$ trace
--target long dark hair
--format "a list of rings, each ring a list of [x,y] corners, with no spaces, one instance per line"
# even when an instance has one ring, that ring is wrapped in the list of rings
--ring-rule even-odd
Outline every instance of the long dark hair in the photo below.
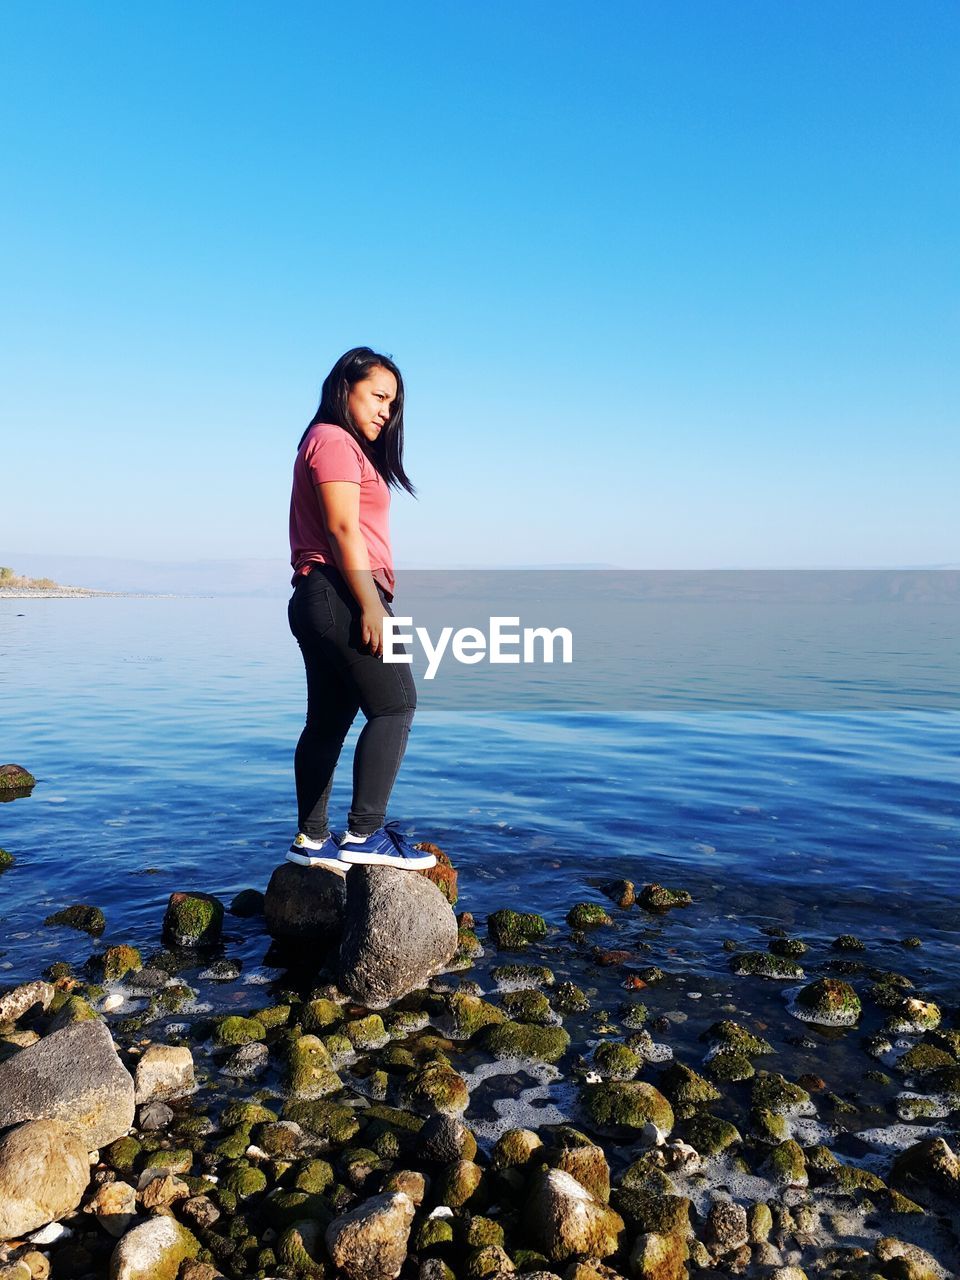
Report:
[[[337,424],[353,437],[387,484],[415,494],[415,489],[403,467],[403,418],[404,396],[403,380],[398,367],[390,357],[374,352],[370,347],[356,347],[346,352],[338,359],[323,383],[320,403],[297,447],[302,446],[310,429],[319,423]],[[366,379],[375,368],[383,368],[393,373],[397,383],[397,392],[388,421],[375,443],[368,442],[357,429],[348,408],[348,398],[353,385]]]

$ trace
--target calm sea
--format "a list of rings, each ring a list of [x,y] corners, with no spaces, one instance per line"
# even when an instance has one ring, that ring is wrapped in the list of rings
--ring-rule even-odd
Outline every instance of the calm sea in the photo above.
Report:
[[[854,931],[881,949],[890,967],[904,963],[900,938],[920,935],[926,990],[956,999],[960,969],[957,928],[960,903],[960,703],[958,699],[956,574],[943,592],[870,582],[831,600],[811,582],[759,601],[740,584],[719,603],[708,592],[664,591],[665,580],[542,574],[536,596],[554,624],[570,621],[579,646],[570,668],[532,671],[514,685],[488,667],[457,670],[454,691],[420,680],[420,706],[390,811],[413,835],[444,847],[461,872],[461,905],[477,913],[520,902],[560,924],[571,903],[596,895],[601,880],[620,877],[687,887],[697,900],[677,932],[678,962],[725,974],[724,936],[766,945],[759,931],[772,924],[816,940]],[[97,903],[108,916],[108,939],[155,945],[166,898],[173,889],[200,888],[226,896],[249,885],[263,888],[296,829],[291,757],[304,711],[303,668],[287,627],[284,599],[98,598],[0,601],[1,760],[23,764],[39,779],[31,797],[0,805],[0,843],[17,861],[0,879],[0,958],[4,981],[35,976],[52,957],[84,957],[90,940],[40,925],[46,913],[75,901]],[[502,576],[471,598],[506,614],[531,595],[532,578],[518,573],[498,597]],[[349,803],[349,755],[359,724],[350,736],[334,794],[333,826],[342,822]],[[631,591],[634,610],[625,624],[617,610]]]

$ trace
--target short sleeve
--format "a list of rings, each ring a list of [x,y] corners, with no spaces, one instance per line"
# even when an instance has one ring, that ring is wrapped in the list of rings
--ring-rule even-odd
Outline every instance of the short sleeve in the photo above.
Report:
[[[305,449],[304,458],[313,485],[326,482],[343,481],[360,484],[362,479],[362,457],[358,448],[344,430],[336,429],[335,431],[323,432],[310,441]]]

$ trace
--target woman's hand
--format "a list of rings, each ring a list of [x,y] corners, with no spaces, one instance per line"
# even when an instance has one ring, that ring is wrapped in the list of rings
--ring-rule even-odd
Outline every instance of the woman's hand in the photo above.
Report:
[[[375,656],[382,656],[383,650],[383,620],[389,614],[379,601],[376,605],[363,608],[361,615],[361,640],[364,645],[369,645],[371,653]]]

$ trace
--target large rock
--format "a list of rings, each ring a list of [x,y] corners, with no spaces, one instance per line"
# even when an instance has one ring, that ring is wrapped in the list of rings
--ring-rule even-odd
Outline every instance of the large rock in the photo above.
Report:
[[[284,861],[273,870],[265,895],[264,912],[267,931],[279,942],[318,943],[326,947],[338,941],[342,928],[346,897],[345,876],[322,867],[307,867]]]
[[[213,895],[201,892],[175,892],[170,895],[163,923],[163,935],[166,941],[175,946],[186,947],[212,946],[218,942],[221,936],[224,913],[223,904]]]
[[[36,779],[28,770],[16,764],[0,765],[0,792],[17,793],[29,791],[36,785]]]
[[[57,1121],[45,1118],[21,1125],[0,1138],[0,1241],[17,1237],[57,1220],[78,1206],[89,1181],[90,1168],[86,1144]]]
[[[172,1217],[160,1216],[150,1219],[130,1231],[120,1239],[112,1254],[109,1269],[109,1280],[174,1280],[184,1259],[196,1257],[200,1247],[196,1238]]]
[[[557,1169],[543,1171],[535,1178],[526,1207],[525,1220],[533,1245],[554,1262],[564,1262],[578,1255],[587,1257],[604,1258],[616,1252],[625,1226],[623,1219],[567,1173]]]
[[[28,1120],[58,1119],[80,1138],[87,1150],[98,1148],[126,1134],[134,1122],[134,1080],[121,1063],[106,1024],[95,1020],[74,1023],[49,1035],[0,1064],[0,1129]]]
[[[439,889],[423,876],[398,868],[360,865],[353,867],[347,879],[346,916],[339,960],[338,986],[355,1000],[369,1008],[383,1008],[410,991],[421,987],[452,960],[459,942],[455,914]]]
[[[326,1246],[335,1265],[353,1280],[390,1280],[398,1275],[406,1258],[408,1240],[415,1209],[412,1201],[403,1191],[375,1196],[330,1223],[325,1234]]]

